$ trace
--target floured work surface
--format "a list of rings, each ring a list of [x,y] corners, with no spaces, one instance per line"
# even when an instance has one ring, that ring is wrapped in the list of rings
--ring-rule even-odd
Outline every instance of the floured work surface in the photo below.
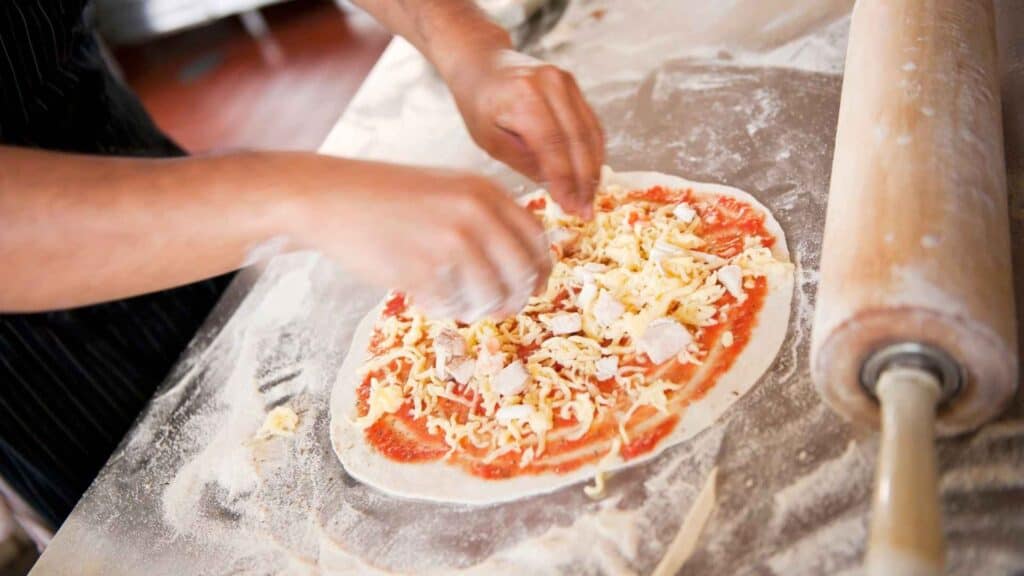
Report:
[[[854,429],[829,412],[815,395],[807,373],[808,337],[838,100],[849,2],[743,0],[712,3],[695,0],[612,2],[593,0],[572,6],[556,29],[541,39],[540,54],[573,70],[605,122],[611,166],[658,171],[745,189],[770,208],[785,229],[797,276],[789,333],[770,372],[709,430],[655,460],[612,477],[605,501],[592,502],[577,484],[545,496],[484,508],[389,499],[347,477],[330,448],[327,411],[329,391],[358,321],[383,295],[342,278],[327,263],[302,255],[274,260],[256,282],[244,275],[223,302],[224,322],[212,321],[43,557],[39,573],[114,574],[647,574],[657,565],[713,466],[717,466],[716,504],[685,570],[687,574],[856,574],[864,543],[876,441],[873,433]],[[406,44],[393,44],[325,145],[327,153],[478,168],[523,192],[532,188],[473,148],[442,86]],[[939,445],[951,572],[962,574],[1003,574],[1024,567],[1019,503],[1024,493],[1024,414],[1019,399],[1007,416],[979,433]],[[269,408],[283,401],[300,416],[295,435],[255,439]]]

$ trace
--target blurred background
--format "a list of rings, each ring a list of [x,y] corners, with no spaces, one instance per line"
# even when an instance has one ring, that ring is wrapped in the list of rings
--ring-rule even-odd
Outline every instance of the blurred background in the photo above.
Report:
[[[188,151],[199,152],[217,148],[264,148],[314,150],[319,146],[391,38],[388,31],[343,0],[94,0],[92,17],[126,83],[137,92],[159,126]]]

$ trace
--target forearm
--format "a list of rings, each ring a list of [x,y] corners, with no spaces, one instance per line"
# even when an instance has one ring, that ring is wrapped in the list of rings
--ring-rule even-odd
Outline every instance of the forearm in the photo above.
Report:
[[[208,157],[160,160],[95,157],[0,147],[0,267],[4,272],[0,290],[0,311],[31,311],[78,306],[150,292],[210,277],[239,267],[253,248],[273,237],[286,235],[298,209],[295,199],[281,188],[282,176],[298,168],[269,155],[247,153]]]
[[[431,61],[450,86],[457,81],[461,71],[472,67],[472,60],[480,58],[489,58],[497,51],[513,48],[508,32],[491,21],[486,16],[471,0],[354,0],[393,32],[405,38]]]

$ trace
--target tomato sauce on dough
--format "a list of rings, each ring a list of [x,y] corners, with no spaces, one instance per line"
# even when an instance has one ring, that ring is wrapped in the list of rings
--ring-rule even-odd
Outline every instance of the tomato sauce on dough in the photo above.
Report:
[[[606,455],[615,438],[624,430],[629,440],[620,447],[621,458],[628,461],[649,453],[674,431],[687,406],[703,397],[732,366],[749,341],[768,293],[768,282],[762,276],[745,287],[746,298],[740,303],[727,292],[716,303],[717,309],[728,305],[726,318],[714,325],[702,327],[697,337],[700,348],[709,352],[701,365],[683,364],[674,359],[655,367],[642,355],[631,355],[620,358],[620,366],[641,367],[647,374],[682,385],[678,390],[667,392],[669,413],[663,413],[649,406],[640,406],[623,424],[610,417],[595,419],[587,434],[573,441],[567,438],[579,424],[575,418],[555,418],[542,455],[521,467],[521,452],[513,451],[486,462],[487,451],[462,440],[461,451],[452,451],[445,441],[443,431],[428,429],[425,417],[414,418],[412,400],[407,399],[397,412],[385,415],[364,431],[367,442],[380,453],[393,461],[406,463],[427,462],[445,459],[477,477],[494,480],[547,473],[564,474],[598,461]],[[626,193],[626,200],[666,204],[684,202],[693,205],[701,219],[700,236],[708,242],[708,251],[724,258],[735,256],[742,250],[745,236],[758,235],[769,248],[775,237],[765,228],[765,215],[750,205],[731,197],[695,195],[692,190],[672,190],[660,187]],[[482,401],[468,387],[456,385],[454,390],[466,403],[441,398],[438,405],[443,414],[463,420],[471,410],[483,415]],[[385,304],[382,314],[386,317],[405,314],[410,302],[402,294],[395,294]],[[364,378],[357,392],[357,413],[367,414],[370,383],[375,374],[371,373]],[[616,207],[614,199],[604,196],[597,200],[597,210],[608,211]],[[629,408],[628,399],[622,394],[614,414],[622,417]],[[544,210],[545,198],[538,198],[527,204],[527,208],[535,212]],[[371,352],[380,354],[381,335],[375,332],[370,345]],[[518,357],[525,360],[538,346],[520,346]],[[614,379],[595,383],[605,392],[617,386]],[[408,360],[398,359],[393,366],[408,375]],[[725,347],[721,341],[726,331],[731,332],[732,344]],[[559,294],[556,303],[567,300],[568,294]]]

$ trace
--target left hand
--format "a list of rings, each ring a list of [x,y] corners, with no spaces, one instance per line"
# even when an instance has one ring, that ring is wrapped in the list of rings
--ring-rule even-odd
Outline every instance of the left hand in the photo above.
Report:
[[[565,211],[589,219],[593,214],[593,199],[604,160],[604,137],[599,120],[584,98],[572,75],[557,67],[509,50],[501,50],[466,65],[449,85],[473,140],[492,156],[547,187],[549,192]]]

